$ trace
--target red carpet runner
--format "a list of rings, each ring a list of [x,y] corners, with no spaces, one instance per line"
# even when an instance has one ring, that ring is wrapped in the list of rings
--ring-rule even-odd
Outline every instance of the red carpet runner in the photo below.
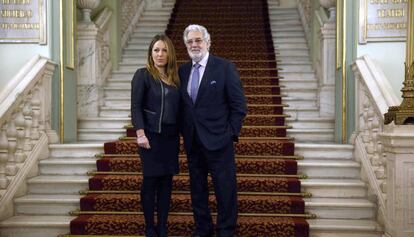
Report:
[[[240,73],[248,103],[248,114],[241,133],[241,140],[236,145],[239,199],[239,214],[237,236],[309,237],[309,226],[304,217],[304,202],[302,197],[296,159],[293,140],[286,137],[285,119],[280,88],[266,1],[262,0],[213,0],[208,1],[178,0],[175,6],[166,32],[174,41],[180,63],[189,59],[182,38],[183,29],[189,24],[194,23],[206,26],[211,35],[212,42],[211,53],[224,57],[234,62]],[[97,172],[93,172],[89,182],[89,188],[80,202],[81,211],[74,213],[79,216],[70,223],[71,235],[143,235],[144,223],[141,211],[139,193],[141,181],[139,160],[137,156],[137,146],[134,139],[135,132],[127,128],[127,137],[118,141],[105,143],[105,154],[97,162]],[[169,221],[169,236],[189,236],[193,227],[189,190],[188,169],[183,149],[180,159],[181,173],[174,178],[173,186],[174,190]],[[215,197],[210,195],[211,208],[215,211]]]

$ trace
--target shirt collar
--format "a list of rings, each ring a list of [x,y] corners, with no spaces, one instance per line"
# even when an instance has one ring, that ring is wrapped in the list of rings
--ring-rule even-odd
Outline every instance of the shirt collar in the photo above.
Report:
[[[198,62],[202,67],[206,67],[209,55],[209,52],[207,52],[205,56]],[[194,65],[194,64],[197,62],[193,61],[192,62],[193,67]]]

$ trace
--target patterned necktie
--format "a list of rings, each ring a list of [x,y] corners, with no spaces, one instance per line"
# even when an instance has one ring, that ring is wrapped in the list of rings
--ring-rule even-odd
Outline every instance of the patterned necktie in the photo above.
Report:
[[[195,103],[197,97],[199,85],[200,76],[199,71],[199,67],[200,69],[201,65],[197,63],[193,66],[194,68],[191,80],[190,94],[192,99],[193,103]]]

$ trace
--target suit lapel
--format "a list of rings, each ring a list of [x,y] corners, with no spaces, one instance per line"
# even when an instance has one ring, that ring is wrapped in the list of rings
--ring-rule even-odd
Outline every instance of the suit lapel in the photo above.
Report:
[[[185,64],[183,68],[183,75],[181,87],[182,93],[185,100],[189,100],[187,102],[192,104],[192,100],[187,91],[187,87],[189,82],[189,79],[191,71],[192,64],[191,61],[190,62]]]

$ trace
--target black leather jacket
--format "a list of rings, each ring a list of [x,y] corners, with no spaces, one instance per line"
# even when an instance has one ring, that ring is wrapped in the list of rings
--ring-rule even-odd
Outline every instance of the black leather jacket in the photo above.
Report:
[[[164,133],[163,128],[168,129],[167,134],[178,133],[178,126],[176,126],[179,108],[179,93],[177,88],[167,85],[160,80],[152,78],[152,76],[146,68],[141,68],[136,71],[131,83],[131,109],[132,123],[135,130],[142,129],[153,132],[160,133]]]

